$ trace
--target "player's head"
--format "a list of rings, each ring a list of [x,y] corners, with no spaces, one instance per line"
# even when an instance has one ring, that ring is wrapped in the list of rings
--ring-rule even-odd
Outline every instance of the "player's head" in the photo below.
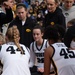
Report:
[[[20,49],[23,54],[23,51],[19,44],[20,36],[19,29],[18,31],[17,26],[13,26],[13,27],[8,28],[6,34],[6,42],[14,42],[15,44],[19,49],[19,51]]]
[[[61,26],[59,25],[56,25],[52,26],[48,26],[45,31],[45,38],[49,40],[49,44],[56,43],[54,42],[62,41],[63,38],[65,33],[65,29]]]
[[[8,37],[7,41],[13,41],[14,43],[14,40],[18,38],[19,38],[19,34],[20,36],[19,31],[17,28],[17,26],[13,26],[13,27],[8,28],[6,33],[7,39]],[[19,41],[20,40],[16,41],[19,42]],[[17,38],[15,38],[15,37],[16,37]]]
[[[73,20],[72,18],[69,22],[68,20],[67,27],[68,29],[69,27],[75,25],[75,17]]]
[[[39,41],[41,38],[42,40],[42,38],[44,34],[44,28],[38,24],[33,28],[33,37],[35,41]]]
[[[75,25],[74,25],[70,27],[67,31],[64,37],[64,42],[66,46],[70,48],[70,47],[74,47],[75,49],[75,43],[74,45],[75,39]]]

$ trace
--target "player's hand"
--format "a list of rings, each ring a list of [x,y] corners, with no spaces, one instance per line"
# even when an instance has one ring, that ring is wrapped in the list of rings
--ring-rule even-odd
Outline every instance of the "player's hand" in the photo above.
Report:
[[[11,3],[8,1],[4,1],[3,3],[4,7],[8,9],[11,8]],[[13,1],[13,3],[14,3],[14,2]]]
[[[3,2],[4,7],[10,9],[8,8],[12,8],[8,5],[10,5],[9,2],[5,1],[6,2]]]
[[[38,71],[42,73],[44,72],[44,68],[38,68]]]

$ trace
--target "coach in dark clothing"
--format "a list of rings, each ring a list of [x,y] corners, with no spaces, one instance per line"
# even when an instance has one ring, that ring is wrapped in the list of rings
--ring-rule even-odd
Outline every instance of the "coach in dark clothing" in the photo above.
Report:
[[[17,11],[17,16],[9,25],[10,28],[11,26],[16,25],[18,27],[20,34],[20,43],[26,45],[28,47],[29,47],[31,42],[33,41],[32,30],[35,25],[35,23],[32,19],[27,17],[27,9],[25,5],[21,3],[20,2],[17,6],[16,13]]]
[[[56,24],[61,25],[64,27],[66,27],[65,18],[63,14],[62,13],[61,9],[59,7],[58,9],[58,4],[57,0],[47,0],[47,8],[48,12],[45,17],[44,22],[44,26],[47,27],[48,25],[52,25]]]

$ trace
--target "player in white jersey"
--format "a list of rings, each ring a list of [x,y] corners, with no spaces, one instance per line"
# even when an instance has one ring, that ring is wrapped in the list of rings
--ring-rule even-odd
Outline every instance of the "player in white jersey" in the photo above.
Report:
[[[0,45],[1,45],[5,43],[5,39],[3,34],[1,32],[0,35]],[[3,64],[2,66],[1,62],[0,60],[0,75],[2,74],[2,70],[4,70],[2,68]]]
[[[42,75],[42,74],[44,71],[44,53],[45,49],[49,46],[48,41],[45,39],[43,39],[44,31],[43,27],[42,27],[38,25],[36,25],[33,29],[33,33],[34,43],[33,41],[30,45],[31,54],[31,58],[30,63],[31,67],[35,65],[36,64],[37,68],[36,73],[35,75]],[[37,60],[36,61],[36,59],[37,59]],[[33,75],[33,74],[32,73],[32,75]],[[36,62],[36,63],[35,63],[35,62]]]
[[[48,27],[46,30],[46,36],[48,40],[51,45],[52,46],[48,47],[45,51],[44,60],[44,75],[49,75],[50,70],[49,66],[50,68],[51,63],[53,63],[53,64],[55,68],[54,67],[55,73],[55,75],[75,75],[75,50],[69,50],[69,49],[63,42],[62,43],[60,39],[61,39],[63,38],[59,36],[61,36],[59,29],[55,27]],[[62,31],[63,32],[62,28],[60,28]]]
[[[14,26],[10,28],[7,30],[6,37],[7,44],[6,42],[4,45],[0,46],[0,58],[1,62],[3,65],[3,71],[2,75],[30,75],[29,64],[28,66],[30,57],[29,50],[29,49],[24,46],[25,45],[19,44],[19,39],[20,39],[19,35],[20,35],[18,30],[16,26]]]

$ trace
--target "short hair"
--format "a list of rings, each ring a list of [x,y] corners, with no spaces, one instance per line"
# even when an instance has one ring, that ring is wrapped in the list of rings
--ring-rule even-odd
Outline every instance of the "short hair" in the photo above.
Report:
[[[23,3],[18,3],[16,7],[16,9],[19,7],[24,7],[27,11],[27,8],[25,4]]]

